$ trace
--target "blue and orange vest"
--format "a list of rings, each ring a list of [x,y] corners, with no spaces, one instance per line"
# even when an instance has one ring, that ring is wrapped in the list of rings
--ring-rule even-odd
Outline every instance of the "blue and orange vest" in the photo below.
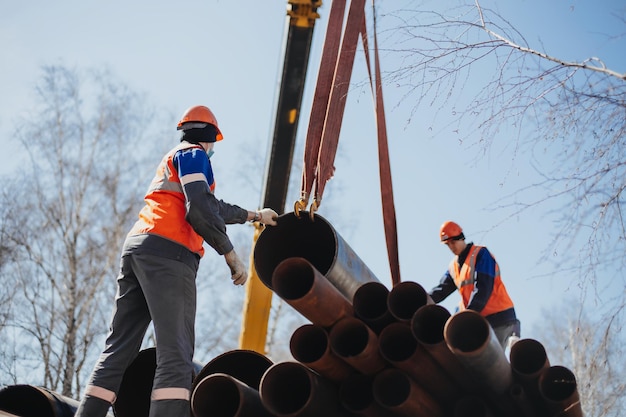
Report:
[[[203,244],[204,240],[192,227],[186,220],[186,203],[182,185],[176,168],[173,163],[174,155],[180,150],[197,148],[204,152],[203,148],[199,145],[183,142],[165,155],[159,165],[155,175],[144,198],[146,204],[139,214],[139,218],[130,231],[128,236],[143,234],[154,234],[179,243],[198,255],[203,256],[204,252]],[[209,185],[213,191],[215,183]]]
[[[449,268],[449,272],[461,294],[463,306],[466,308],[469,304],[470,298],[474,289],[475,279],[475,266],[478,253],[482,247],[473,245],[470,250],[462,266],[459,269],[458,257],[455,257]],[[483,317],[512,308],[514,306],[501,279],[498,263],[496,263],[493,290],[491,296],[483,309],[480,313]]]

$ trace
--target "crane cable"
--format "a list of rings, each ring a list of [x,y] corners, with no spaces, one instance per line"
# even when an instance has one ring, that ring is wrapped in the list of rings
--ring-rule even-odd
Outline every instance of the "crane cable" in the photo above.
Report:
[[[380,185],[387,250],[390,264],[392,285],[397,285],[400,281],[396,218],[392,186],[380,69],[380,60],[376,33],[374,0],[371,1],[374,12],[374,41],[375,81],[372,80],[365,16],[365,0],[352,0],[342,38],[341,34],[346,0],[333,0],[329,20],[311,112],[305,145],[300,198],[294,205],[294,213],[299,217],[301,211],[306,209],[311,191],[315,191],[309,212],[312,221],[320,205],[325,185],[332,177],[334,172],[334,160],[338,144],[339,136],[359,35],[361,35],[366,59],[371,91],[374,98],[378,141]],[[340,38],[342,48],[339,52]]]

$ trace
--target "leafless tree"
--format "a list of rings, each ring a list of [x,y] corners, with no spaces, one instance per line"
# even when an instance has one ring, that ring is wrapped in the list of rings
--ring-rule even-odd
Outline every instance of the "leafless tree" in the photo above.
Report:
[[[152,114],[146,108],[143,98],[129,90],[106,72],[80,72],[61,66],[43,67],[43,75],[36,89],[37,105],[19,122],[16,136],[29,159],[24,161],[9,188],[3,189],[1,206],[6,212],[3,221],[2,274],[15,292],[10,314],[1,338],[11,340],[4,347],[12,346],[14,363],[5,363],[13,372],[3,374],[2,383],[32,383],[45,386],[66,396],[77,397],[106,334],[121,242],[138,210],[145,184],[137,184],[137,178],[150,178],[142,160],[154,153],[156,130],[150,128]]]
[[[412,102],[413,114],[424,109],[434,110],[433,119],[427,127],[435,135],[453,136],[468,149],[474,149],[477,162],[489,152],[511,155],[511,170],[502,174],[504,182],[516,172],[515,164],[521,159],[535,168],[540,180],[523,186],[511,194],[495,198],[487,205],[499,213],[494,226],[541,204],[556,225],[554,239],[547,243],[544,262],[550,262],[553,254],[568,253],[582,286],[591,293],[598,290],[596,286],[602,277],[619,275],[626,265],[626,221],[624,217],[624,190],[626,186],[626,73],[609,68],[598,56],[571,62],[542,50],[540,45],[532,45],[502,16],[476,1],[445,11],[411,9],[398,11],[384,16],[390,29],[382,33],[384,53],[401,59],[402,65],[387,72],[385,80],[405,93],[400,103]],[[624,43],[626,30],[620,34],[607,34],[607,40]],[[626,26],[623,8],[606,19],[617,19]],[[623,300],[617,300],[616,309],[624,308]],[[605,274],[602,268],[611,265],[611,271]]]
[[[624,378],[626,371],[626,363],[623,359],[625,339],[623,335],[624,311],[620,310],[609,316],[604,314],[602,318],[593,318],[582,303],[570,300],[549,311],[543,311],[545,318],[536,333],[540,335],[540,340],[546,349],[551,365],[560,365],[568,367],[576,376],[581,403],[585,416],[590,417],[617,417],[622,415],[626,405],[626,382]]]

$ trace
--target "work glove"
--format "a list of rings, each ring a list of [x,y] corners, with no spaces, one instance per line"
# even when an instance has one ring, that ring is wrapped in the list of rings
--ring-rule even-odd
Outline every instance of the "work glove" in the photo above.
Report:
[[[243,285],[247,281],[248,275],[247,268],[233,249],[229,252],[224,255],[225,260],[229,267],[231,272],[231,277],[234,285]]]
[[[274,226],[277,225],[276,219],[278,215],[273,209],[269,208],[264,208],[259,211],[260,217],[259,222],[263,224],[268,225]]]

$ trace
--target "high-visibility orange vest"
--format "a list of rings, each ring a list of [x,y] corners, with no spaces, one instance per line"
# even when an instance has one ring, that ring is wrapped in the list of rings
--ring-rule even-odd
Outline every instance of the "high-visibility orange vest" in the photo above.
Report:
[[[184,142],[174,148],[165,155],[159,165],[155,175],[144,198],[146,204],[139,214],[139,218],[130,231],[129,236],[147,233],[157,235],[179,243],[200,256],[204,254],[203,244],[204,240],[192,227],[186,220],[186,207],[182,184],[173,163],[173,157],[178,150],[197,148],[204,153],[203,148],[199,145]]]
[[[476,258],[482,246],[473,245],[470,250],[461,268],[459,268],[458,257],[455,257],[450,266],[449,271],[461,295],[463,306],[467,308],[472,293],[474,289],[475,277],[475,270]],[[501,279],[499,267],[496,261],[495,266],[495,272],[493,290],[491,295],[484,308],[480,313],[483,317],[506,310],[514,306]]]

